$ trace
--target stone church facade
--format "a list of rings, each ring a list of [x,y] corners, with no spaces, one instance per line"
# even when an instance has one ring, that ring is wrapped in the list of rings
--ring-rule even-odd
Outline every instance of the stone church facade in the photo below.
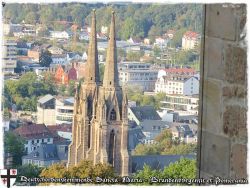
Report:
[[[115,16],[113,11],[112,14],[109,39],[106,62],[103,83],[100,82],[97,47],[95,10],[94,9],[92,20],[91,33],[88,51],[87,69],[84,83],[79,84],[75,95],[74,113],[72,129],[72,142],[69,147],[68,167],[69,166],[77,165],[81,160],[91,160],[94,164],[101,163],[108,163],[113,166],[117,174],[124,176],[128,175],[130,170],[130,156],[128,152],[128,130],[127,107],[127,98],[125,89],[119,86],[117,63],[117,55],[115,33]]]

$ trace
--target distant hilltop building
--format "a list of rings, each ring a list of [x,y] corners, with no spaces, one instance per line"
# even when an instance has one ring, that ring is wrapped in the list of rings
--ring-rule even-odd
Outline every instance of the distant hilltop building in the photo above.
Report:
[[[127,110],[128,102],[126,93],[119,83],[117,64],[117,55],[115,33],[115,24],[114,11],[112,14],[108,47],[107,52],[106,64],[104,74],[103,85],[100,82],[97,47],[96,24],[95,11],[93,11],[92,23],[88,53],[87,68],[85,80],[84,84],[79,84],[75,96],[74,110],[72,130],[72,141],[69,148],[68,166],[73,166],[78,164],[82,160],[91,160],[94,164],[101,163],[108,163],[112,165],[117,173],[123,176],[128,176],[130,169],[130,156],[128,152],[128,125]]]
[[[182,40],[182,49],[187,50],[194,49],[198,44],[200,39],[200,35],[198,33],[190,31],[188,31],[183,35]]]

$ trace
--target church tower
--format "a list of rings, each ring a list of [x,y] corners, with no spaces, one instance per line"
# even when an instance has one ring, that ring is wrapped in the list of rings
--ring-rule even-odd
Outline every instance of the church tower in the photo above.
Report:
[[[117,54],[115,32],[115,14],[113,11],[112,14],[109,38],[105,68],[104,74],[103,85],[100,84],[97,48],[95,11],[93,11],[91,34],[88,51],[87,69],[84,83],[79,85],[75,97],[74,116],[72,128],[72,142],[69,147],[68,167],[69,166],[78,164],[81,160],[90,160],[94,162],[94,164],[101,163],[108,163],[113,166],[117,174],[124,176],[129,175],[129,161],[130,159],[128,151],[128,130],[127,107],[127,97],[125,89],[120,86],[119,82],[117,64]]]

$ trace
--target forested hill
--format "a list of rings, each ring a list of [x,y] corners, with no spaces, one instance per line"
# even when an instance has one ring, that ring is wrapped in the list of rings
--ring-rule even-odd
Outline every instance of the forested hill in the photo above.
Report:
[[[152,37],[163,34],[169,29],[173,29],[177,31],[181,34],[187,30],[192,30],[201,33],[202,21],[202,6],[198,4],[177,4],[173,5],[161,4],[114,4],[116,5],[102,4],[64,3],[56,4],[7,4],[3,9],[4,21],[15,23],[20,23],[24,20],[27,23],[33,24],[40,23],[49,28],[54,29],[63,29],[63,26],[54,21],[63,20],[76,23],[82,26],[89,23],[91,15],[90,14],[92,9],[96,8],[97,22],[97,29],[100,30],[101,26],[108,26],[110,22],[111,11],[115,9],[116,15],[116,21],[119,38],[126,39],[131,36],[140,37]]]

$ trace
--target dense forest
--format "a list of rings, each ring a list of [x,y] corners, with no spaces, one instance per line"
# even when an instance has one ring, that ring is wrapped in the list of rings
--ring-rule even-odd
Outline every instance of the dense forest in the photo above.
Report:
[[[127,39],[131,36],[144,38],[143,37],[153,38],[156,36],[161,35],[170,29],[173,29],[177,31],[176,35],[182,35],[187,30],[192,30],[200,33],[202,25],[202,5],[198,4],[142,4],[104,4],[98,3],[94,4],[78,3],[60,3],[56,4],[7,4],[3,9],[4,22],[21,23],[23,20],[26,23],[34,24],[38,23],[49,29],[62,30],[66,27],[57,21],[65,21],[75,23],[81,27],[84,25],[89,24],[91,16],[91,10],[96,8],[97,24],[97,30],[100,30],[101,26],[109,26],[112,9],[116,12],[116,21],[118,38]]]

